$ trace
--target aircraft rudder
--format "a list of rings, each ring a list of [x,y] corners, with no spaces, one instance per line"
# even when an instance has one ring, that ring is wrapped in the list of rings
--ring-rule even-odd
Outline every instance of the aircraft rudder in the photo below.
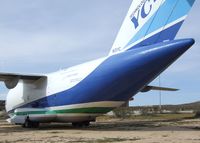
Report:
[[[110,55],[125,51],[131,49],[139,47],[153,44],[165,41],[173,40],[183,23],[193,5],[196,0],[134,0],[132,3],[127,15],[118,34],[116,39],[110,52]]]

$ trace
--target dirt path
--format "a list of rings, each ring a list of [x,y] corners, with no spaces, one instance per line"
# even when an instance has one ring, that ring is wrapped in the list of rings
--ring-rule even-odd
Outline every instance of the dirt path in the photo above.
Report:
[[[39,142],[44,143],[64,142],[77,143],[113,143],[117,142],[128,143],[163,143],[200,143],[200,119],[189,119],[191,120],[169,121],[132,121],[126,120],[128,121],[122,120],[124,121],[117,120],[102,122],[95,123],[90,126],[91,127],[79,129],[75,129],[69,124],[44,124],[38,129],[24,129],[19,126],[10,125],[3,120],[0,121],[0,142],[5,143],[11,142],[24,143],[30,142],[31,143]]]

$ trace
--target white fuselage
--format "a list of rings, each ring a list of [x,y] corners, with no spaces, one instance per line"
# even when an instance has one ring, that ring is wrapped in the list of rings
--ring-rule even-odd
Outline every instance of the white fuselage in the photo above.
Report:
[[[71,67],[67,69],[61,70],[60,71],[49,74],[46,75],[48,79],[40,79],[39,81],[35,82],[28,80],[20,80],[16,87],[8,92],[6,103],[6,110],[9,114],[12,119],[13,115],[13,112],[22,113],[20,112],[34,111],[38,112],[39,111],[62,110],[81,108],[96,107],[107,107],[114,108],[119,106],[123,104],[125,102],[98,102],[79,104],[69,105],[65,106],[61,106],[42,108],[20,108],[27,104],[49,96],[54,95],[60,92],[69,90],[75,86],[79,83],[84,79],[100,65],[106,58],[103,58],[89,62],[76,66]],[[37,114],[32,116],[32,120],[41,122],[52,121],[62,121],[66,122],[69,121],[94,120],[96,116],[101,115],[99,114],[76,114],[78,115],[72,114],[55,114],[47,115],[43,114],[37,115]],[[14,111],[12,112],[10,114],[10,111]]]

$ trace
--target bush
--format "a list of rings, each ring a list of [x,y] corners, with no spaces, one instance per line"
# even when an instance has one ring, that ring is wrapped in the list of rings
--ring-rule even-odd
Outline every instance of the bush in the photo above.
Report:
[[[0,112],[0,119],[4,119],[8,118],[8,116],[5,110],[1,111]]]
[[[113,112],[117,118],[126,118],[131,116],[131,110],[130,112],[129,108],[123,107],[119,108],[118,108],[114,110],[113,111]]]
[[[195,116],[195,118],[200,118],[200,111],[196,111]]]

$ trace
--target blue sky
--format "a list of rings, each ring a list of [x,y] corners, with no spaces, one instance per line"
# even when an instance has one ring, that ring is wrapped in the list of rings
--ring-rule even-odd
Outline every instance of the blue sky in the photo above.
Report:
[[[130,5],[131,0],[57,0],[8,0],[10,1],[0,0],[0,46],[1,50],[0,59],[0,71],[5,72],[30,73],[42,73],[51,72],[78,64],[91,60],[102,57],[107,55],[112,45]],[[178,104],[200,100],[200,76],[200,45],[200,31],[198,27],[200,23],[199,9],[200,1],[196,1],[196,2],[186,21],[177,36],[177,38],[183,38],[192,37],[196,39],[196,44],[165,72],[161,76],[162,86],[167,86],[182,89],[177,92],[162,92],[162,100],[163,104]],[[159,96],[158,92],[154,91],[143,94],[140,93],[135,96],[134,101],[130,104],[135,105],[150,105],[159,103]],[[5,89],[2,84],[0,93],[5,94]],[[158,80],[157,79],[151,84],[158,85]]]

